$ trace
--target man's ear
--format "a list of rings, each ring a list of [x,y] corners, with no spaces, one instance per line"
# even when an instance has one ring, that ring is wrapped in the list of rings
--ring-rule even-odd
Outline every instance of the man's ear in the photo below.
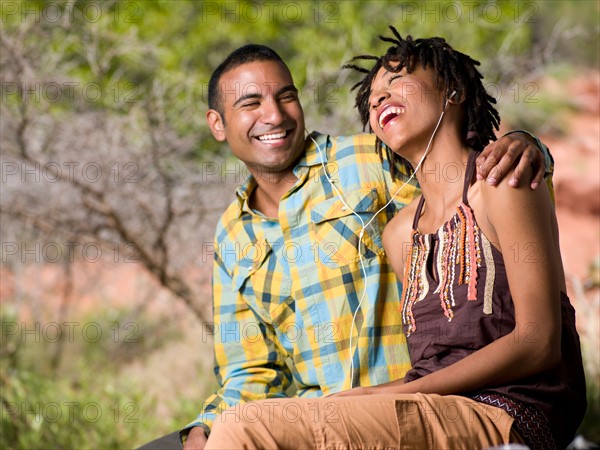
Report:
[[[220,113],[213,109],[209,109],[206,114],[206,119],[210,129],[213,135],[216,140],[222,142],[226,140],[225,131],[225,126],[223,120]]]

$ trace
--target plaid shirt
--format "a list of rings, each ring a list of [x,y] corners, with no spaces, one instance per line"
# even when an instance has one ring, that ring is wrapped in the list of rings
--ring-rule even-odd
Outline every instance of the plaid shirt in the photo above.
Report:
[[[199,416],[181,431],[201,425],[208,434],[215,417],[227,408],[241,403],[268,398],[287,397],[286,391],[293,381],[297,388],[295,397],[318,397],[347,389],[352,387],[376,385],[402,378],[411,367],[399,311],[400,285],[384,254],[381,238],[383,228],[396,211],[420,195],[416,180],[406,186],[389,206],[379,213],[367,228],[361,242],[362,265],[358,250],[361,222],[352,211],[356,212],[365,224],[386,204],[399,185],[392,182],[387,159],[382,162],[374,150],[375,136],[367,134],[344,137],[334,137],[312,133],[321,150],[308,138],[305,155],[293,170],[299,181],[280,201],[278,219],[267,218],[249,207],[249,197],[256,185],[252,177],[237,190],[237,197],[222,216],[216,230],[213,283],[215,372],[221,387],[207,399]],[[321,158],[325,159],[328,174],[345,200],[340,199],[324,173]],[[406,174],[401,173],[400,178],[406,180]]]

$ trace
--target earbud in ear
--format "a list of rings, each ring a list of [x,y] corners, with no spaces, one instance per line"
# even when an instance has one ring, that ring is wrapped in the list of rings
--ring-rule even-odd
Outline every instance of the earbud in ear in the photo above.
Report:
[[[448,104],[457,93],[455,89],[449,96],[449,97],[446,98],[444,106],[444,112],[446,108],[447,108]]]

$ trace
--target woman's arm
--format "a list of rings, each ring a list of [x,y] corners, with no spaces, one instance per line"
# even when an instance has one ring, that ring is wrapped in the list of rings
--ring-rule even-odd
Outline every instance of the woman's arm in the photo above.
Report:
[[[374,387],[359,388],[355,392],[349,391],[340,395],[353,395],[377,393],[423,393],[454,394],[481,389],[485,387],[505,383],[540,372],[557,364],[560,359],[561,320],[560,315],[560,291],[563,277],[559,254],[555,246],[557,238],[554,226],[555,218],[547,187],[543,186],[533,191],[526,186],[515,189],[505,180],[496,187],[481,183],[481,203],[483,207],[474,212],[483,228],[492,228],[495,239],[490,236],[490,240],[497,242],[503,254],[511,293],[514,302],[516,326],[512,332],[452,365],[414,381],[404,384],[394,382]]]

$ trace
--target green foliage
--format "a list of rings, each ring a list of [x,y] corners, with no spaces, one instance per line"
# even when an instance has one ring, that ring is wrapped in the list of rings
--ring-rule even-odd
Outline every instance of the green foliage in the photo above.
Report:
[[[14,315],[1,318],[3,363],[0,368],[2,415],[0,448],[12,449],[89,448],[133,448],[155,437],[156,430],[175,424],[159,422],[154,412],[156,400],[145,395],[146,387],[137,381],[120,378],[121,371],[136,358],[142,360],[152,352],[179,337],[174,325],[168,325],[159,317],[148,318],[145,314],[135,314],[135,321],[129,320],[133,311],[108,309],[80,321],[72,321],[59,332],[55,321],[43,324],[27,323],[17,320]],[[58,336],[64,341],[61,358],[56,363],[56,352],[60,347]]]
[[[115,390],[107,374],[95,377],[75,386],[66,379],[53,380],[29,370],[15,368],[8,370],[3,367],[0,371],[2,382],[2,420],[0,438],[0,447],[7,449],[99,448],[132,448],[139,443],[139,435],[143,432],[140,423],[140,410],[148,409],[152,406],[148,400],[144,398],[140,390],[130,390],[128,394]],[[144,426],[152,426],[150,422]]]
[[[576,64],[598,65],[597,21],[599,10],[597,2],[587,1],[574,3],[566,1],[540,2],[518,1],[473,2],[439,1],[435,2],[359,1],[301,1],[297,2],[213,1],[161,1],[115,2],[52,2],[52,8],[45,2],[13,2],[29,14],[4,14],[6,33],[11,32],[25,21],[31,28],[44,28],[45,36],[41,43],[38,33],[30,33],[30,39],[44,47],[44,53],[65,52],[67,63],[58,68],[81,85],[97,83],[101,100],[85,103],[84,107],[126,113],[134,103],[146,101],[151,90],[159,84],[168,105],[168,118],[183,137],[202,131],[194,155],[202,159],[225,149],[211,138],[203,119],[208,79],[212,70],[232,49],[250,42],[264,43],[276,49],[288,63],[303,96],[308,128],[344,133],[358,131],[358,121],[349,89],[356,75],[339,72],[340,66],[357,54],[382,54],[387,46],[378,40],[378,34],[388,34],[387,25],[394,24],[403,35],[411,34],[416,37],[443,36],[455,47],[481,60],[488,80],[505,86],[531,71],[557,58]],[[532,130],[544,122],[546,104],[524,106],[533,114],[523,114]],[[56,7],[62,10],[62,21],[50,20],[57,16]]]
[[[583,435],[586,439],[595,443],[600,443],[600,376],[598,375],[594,376],[587,375],[587,397],[588,405],[585,417],[577,433]]]
[[[536,82],[520,83],[515,82],[501,87],[495,91],[503,95],[498,100],[500,115],[510,124],[511,128],[533,130],[539,135],[549,134],[559,136],[565,135],[568,131],[568,115],[576,110],[577,106],[568,93],[562,87],[560,69],[550,74],[555,86],[543,86]]]

